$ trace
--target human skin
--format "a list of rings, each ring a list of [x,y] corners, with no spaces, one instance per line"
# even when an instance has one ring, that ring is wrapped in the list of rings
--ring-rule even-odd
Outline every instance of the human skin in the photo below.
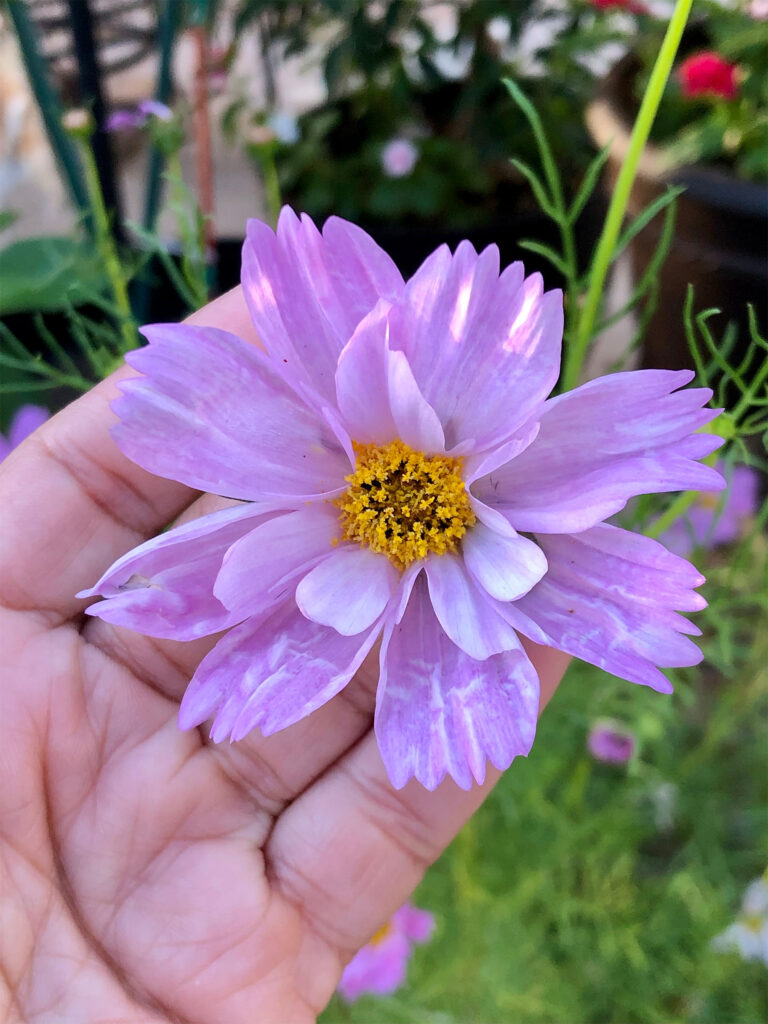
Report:
[[[432,794],[413,781],[397,792],[386,777],[372,730],[377,671],[368,663],[345,690],[309,718],[267,739],[253,733],[237,744],[211,744],[205,727],[182,734],[176,724],[178,705],[190,677],[216,638],[184,643],[147,638],[83,614],[87,602],[73,596],[93,583],[116,558],[176,519],[211,512],[217,500],[147,473],[124,457],[109,436],[116,380],[132,373],[124,368],[50,420],[0,464],[0,642],[2,649],[0,785],[0,1011],[4,1022],[36,1024],[210,1024],[310,1024],[333,994],[344,965],[408,897],[427,869],[487,796],[500,774],[491,768],[486,783],[463,792],[449,778]],[[257,344],[240,289],[233,290],[190,318],[191,323],[224,327]],[[567,655],[525,644],[541,678],[543,709],[565,671]]]

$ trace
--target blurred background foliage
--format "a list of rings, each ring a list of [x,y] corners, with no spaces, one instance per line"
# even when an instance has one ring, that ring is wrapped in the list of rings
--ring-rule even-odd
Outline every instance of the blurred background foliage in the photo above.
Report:
[[[584,169],[593,151],[582,115],[596,76],[579,58],[626,36],[610,19],[598,18],[589,4],[555,5],[537,0],[484,0],[480,3],[453,4],[455,16],[437,29],[426,5],[416,0],[395,0],[381,5],[358,0],[317,0],[302,5],[276,0],[246,0],[239,15],[242,27],[257,19],[272,44],[287,56],[306,54],[316,43],[318,29],[324,32],[322,64],[327,100],[299,118],[299,141],[279,148],[277,161],[282,191],[297,206],[321,218],[334,213],[360,221],[406,219],[430,223],[446,216],[457,229],[508,217],[513,206],[530,204],[522,177],[508,161],[511,153],[527,161],[535,152],[530,134],[500,82],[505,75],[515,77],[551,128],[555,152],[566,180],[574,180]],[[389,140],[402,137],[411,141],[419,153],[412,174],[392,175],[382,163],[382,150]]]

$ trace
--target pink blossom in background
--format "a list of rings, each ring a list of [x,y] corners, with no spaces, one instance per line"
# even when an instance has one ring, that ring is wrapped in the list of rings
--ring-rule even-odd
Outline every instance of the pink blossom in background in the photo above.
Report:
[[[687,513],[672,524],[659,539],[670,550],[684,557],[688,556],[695,547],[713,548],[737,540],[744,526],[756,513],[759,503],[759,474],[750,467],[738,465],[730,469],[722,462],[716,466],[726,479],[728,489],[720,495],[700,495]]]
[[[0,461],[6,458],[8,454],[40,426],[50,418],[50,412],[45,408],[28,403],[17,410],[11,421],[6,438],[0,433]]]
[[[415,145],[405,138],[398,138],[390,141],[383,147],[381,155],[381,162],[384,172],[390,177],[396,178],[408,176],[413,170],[418,158],[418,151]]]
[[[672,687],[658,667],[698,664],[697,627],[676,612],[702,609],[699,571],[655,541],[605,523],[639,493],[723,488],[719,472],[698,462],[722,443],[699,429],[714,417],[708,388],[684,389],[693,372],[644,370],[603,376],[556,398],[547,398],[559,377],[563,321],[562,295],[515,263],[500,272],[498,249],[441,246],[406,283],[389,257],[359,227],[332,216],[320,233],[311,220],[285,208],[276,230],[250,220],[243,255],[242,287],[263,351],[223,329],[162,323],[143,329],[150,344],[126,356],[140,376],[121,382],[113,436],[124,453],[148,471],[242,503],[165,532],[121,557],[83,597],[104,597],[88,613],[153,636],[184,640],[225,632],[199,666],[182,701],[178,723],[186,730],[214,718],[210,738],[239,740],[257,726],[265,736],[294,724],[337,695],[380,639],[375,731],[387,773],[397,788],[413,777],[432,790],[449,774],[464,789],[484,780],[487,760],[501,770],[532,748],[539,704],[539,680],[519,636],[558,648],[629,680],[669,694]]]
[[[737,67],[727,61],[715,52],[702,52],[686,59],[679,68],[678,75],[683,95],[690,99],[702,97],[719,98],[729,100],[736,98],[738,91]]]
[[[635,14],[643,14],[648,13],[647,7],[638,0],[588,0],[593,7],[604,10],[621,10]]]
[[[631,759],[635,752],[637,744],[634,735],[619,723],[611,721],[603,721],[595,724],[591,729],[588,736],[587,745],[589,752],[596,760],[616,764],[625,764]]]
[[[123,109],[112,112],[106,119],[105,126],[106,130],[110,132],[119,132],[140,127],[144,124],[145,116],[135,109]]]
[[[748,14],[755,20],[768,20],[768,0],[752,0],[748,7]]]
[[[431,937],[434,927],[434,918],[430,913],[407,903],[396,912],[388,923],[356,955],[345,968],[337,989],[346,1002],[353,1002],[363,994],[370,993],[383,996],[392,994],[405,982],[408,964],[416,944],[422,944]]]
[[[154,117],[160,120],[167,121],[173,119],[173,113],[169,107],[165,104],[153,99],[144,99],[138,105],[138,110],[145,118]]]
[[[142,100],[134,109],[122,109],[115,111],[108,116],[105,123],[106,131],[117,132],[143,127],[151,116],[163,121],[168,121],[172,119],[173,113],[169,107],[158,101],[151,99]]]

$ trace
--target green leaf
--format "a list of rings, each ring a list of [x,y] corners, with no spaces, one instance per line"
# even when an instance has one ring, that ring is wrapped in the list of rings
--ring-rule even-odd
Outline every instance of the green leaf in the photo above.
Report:
[[[549,246],[532,240],[523,240],[519,242],[519,247],[537,254],[548,260],[564,277],[568,278],[568,269],[566,264],[562,257],[553,249]]]
[[[592,160],[587,169],[578,192],[571,205],[568,215],[569,223],[574,224],[580,215],[595,188],[601,172],[609,156],[612,145],[610,141]]]
[[[510,162],[529,182],[541,209],[545,213],[552,219],[559,220],[558,215],[547,195],[542,181],[531,167],[524,162],[513,157]]]
[[[676,199],[685,190],[683,186],[668,186],[666,191],[647,206],[629,225],[619,238],[612,257],[614,262],[635,236],[660,212]]]
[[[42,312],[57,311],[83,302],[87,291],[103,290],[105,279],[94,255],[79,241],[64,237],[43,237],[26,239],[15,242],[0,251],[0,315],[31,310]]]
[[[0,211],[0,231],[4,230],[13,224],[18,218],[18,212],[11,210]]]
[[[668,204],[664,214],[664,220],[657,244],[651,258],[636,285],[629,300],[618,310],[601,321],[596,331],[598,334],[623,318],[639,303],[642,298],[654,290],[658,290],[659,275],[673,238],[676,213],[675,204]]]

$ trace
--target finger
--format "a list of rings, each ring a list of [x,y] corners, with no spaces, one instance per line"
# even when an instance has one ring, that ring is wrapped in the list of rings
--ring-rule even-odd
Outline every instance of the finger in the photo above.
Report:
[[[340,966],[377,931],[415,888],[427,867],[435,860],[489,793],[501,773],[492,769],[484,785],[464,791],[447,779],[431,794],[414,780],[397,792],[387,779],[372,731],[279,818],[265,851],[276,884],[290,900],[298,905],[312,930],[338,953]],[[568,665],[568,656],[551,649],[527,645],[542,684],[540,712],[550,698]]]
[[[118,394],[117,381],[133,372],[124,367],[47,422],[0,465],[2,524],[0,531],[0,601],[19,610],[43,610],[65,618],[82,609],[84,603],[73,595],[93,583],[108,565],[128,549],[166,525],[193,499],[195,492],[178,483],[156,477],[129,461],[119,450],[108,432],[117,419],[109,404]],[[238,288],[224,295],[188,319],[193,324],[225,326],[256,342],[257,338],[248,317],[242,291]]]
[[[239,741],[214,743],[209,740],[210,727],[201,727],[200,732],[209,745],[210,754],[224,772],[261,809],[274,816],[308,787],[335,761],[352,747],[371,728],[378,675],[378,650],[374,649],[368,656],[355,677],[339,694],[304,720],[272,736],[264,737],[256,730]],[[178,713],[178,704],[198,664],[219,639],[220,635],[184,642],[157,639],[137,634],[99,619],[90,619],[83,630],[84,638],[151,688],[172,700],[167,714],[174,719]]]

